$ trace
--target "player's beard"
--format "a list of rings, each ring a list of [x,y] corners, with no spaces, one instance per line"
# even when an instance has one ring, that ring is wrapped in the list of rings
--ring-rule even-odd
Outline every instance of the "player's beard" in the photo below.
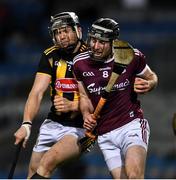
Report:
[[[73,53],[78,43],[78,41],[76,41],[76,42],[71,44],[66,47],[64,47],[60,44],[62,48],[63,51],[68,54]]]

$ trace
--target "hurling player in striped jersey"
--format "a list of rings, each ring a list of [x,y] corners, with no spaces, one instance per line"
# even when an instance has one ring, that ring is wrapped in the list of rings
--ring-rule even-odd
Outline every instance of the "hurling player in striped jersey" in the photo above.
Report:
[[[111,174],[114,179],[125,178],[134,179],[138,178],[139,179],[144,178],[146,157],[147,153],[150,130],[148,122],[145,118],[138,99],[137,93],[145,93],[152,90],[157,84],[157,76],[150,68],[147,64],[145,57],[139,50],[134,49],[134,57],[131,63],[121,71],[121,74],[115,83],[100,114],[99,118],[97,120],[94,118],[92,108],[91,110],[88,102],[91,101],[95,110],[95,108],[103,94],[113,69],[114,60],[112,50],[112,44],[113,40],[119,41],[119,24],[111,18],[101,18],[93,23],[88,33],[88,45],[91,47],[89,51],[77,55],[74,59],[74,66],[73,64],[74,73],[78,81],[78,85],[80,93],[80,108],[82,112],[84,120],[84,126],[88,131],[92,131],[95,127],[98,135],[98,144],[104,156],[106,163]],[[122,69],[121,65],[118,69]]]
[[[26,147],[26,143],[29,138],[33,121],[38,112],[44,93],[50,85],[51,99],[52,105],[48,113],[48,115],[45,119],[40,128],[38,137],[35,146],[34,145],[29,167],[28,178],[46,178],[50,177],[54,169],[66,161],[75,157],[79,156],[81,151],[78,142],[79,139],[85,136],[85,130],[83,127],[83,119],[78,107],[79,95],[77,82],[74,78],[72,71],[73,59],[76,55],[87,50],[87,47],[82,39],[82,32],[78,17],[74,12],[62,12],[51,17],[49,29],[54,45],[46,49],[43,53],[40,60],[34,83],[25,106],[22,125],[15,133],[15,143],[16,145],[23,141],[23,147]]]

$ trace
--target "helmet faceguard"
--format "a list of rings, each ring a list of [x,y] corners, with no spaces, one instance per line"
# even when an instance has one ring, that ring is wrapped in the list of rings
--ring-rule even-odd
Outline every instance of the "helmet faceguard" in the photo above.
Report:
[[[112,43],[113,40],[118,39],[119,35],[119,31],[120,31],[118,23],[112,19],[108,18],[101,18],[99,19],[93,23],[89,31],[88,32],[88,37],[87,42],[90,46],[90,41],[92,37],[100,40]],[[93,53],[90,51],[91,58],[97,61],[100,61],[99,59],[95,59],[97,58],[93,57]],[[102,59],[101,61],[105,61],[105,59]]]
[[[78,32],[78,27],[80,27],[80,25],[78,17],[74,12],[62,12],[64,13],[60,13],[53,16],[51,16],[49,29],[49,32],[52,38],[54,44],[58,44],[57,43],[55,39],[55,30],[60,29],[58,28],[63,28],[67,26],[71,26],[73,30],[74,32],[75,30],[78,40],[81,40],[82,38],[82,34],[80,34],[79,30]]]

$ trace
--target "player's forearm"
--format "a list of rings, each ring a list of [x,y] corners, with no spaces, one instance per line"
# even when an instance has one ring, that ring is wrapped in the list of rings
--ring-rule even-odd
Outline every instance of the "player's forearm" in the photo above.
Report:
[[[80,98],[80,109],[83,115],[84,116],[88,114],[93,113],[93,107],[91,102],[89,98],[84,95],[81,95]]]
[[[44,94],[38,94],[30,93],[27,101],[25,106],[23,118],[23,121],[30,121],[32,122],[34,118],[37,114],[39,110],[41,102],[43,95]]]
[[[157,75],[153,72],[147,77],[148,83],[149,81],[150,90],[152,90],[156,87],[158,83],[158,79]]]

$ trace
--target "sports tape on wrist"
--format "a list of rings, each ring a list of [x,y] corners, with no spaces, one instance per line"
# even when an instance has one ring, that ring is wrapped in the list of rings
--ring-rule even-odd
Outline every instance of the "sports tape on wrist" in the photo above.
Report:
[[[27,135],[26,135],[25,139],[29,139],[29,138],[31,131],[31,124],[29,124],[23,123],[22,126],[23,127],[27,130],[26,131]]]
[[[32,122],[30,121],[23,121],[22,125],[25,124],[31,125],[32,127]]]

